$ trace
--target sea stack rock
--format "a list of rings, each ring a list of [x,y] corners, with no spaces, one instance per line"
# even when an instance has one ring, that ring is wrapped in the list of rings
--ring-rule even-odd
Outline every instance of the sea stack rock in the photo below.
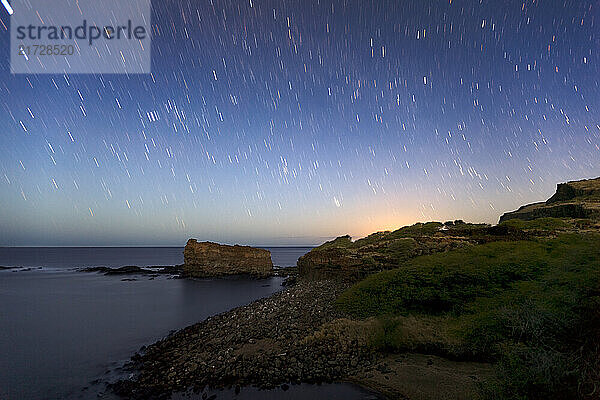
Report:
[[[500,219],[500,223],[512,219],[530,220],[547,217],[576,219],[587,218],[596,220],[600,219],[600,178],[577,181],[559,184],[555,194],[545,202],[536,203],[523,206],[515,211],[504,214]]]
[[[245,246],[234,245],[236,246],[225,245],[209,242],[199,242],[194,239],[189,239],[185,247],[184,254],[184,275],[191,277],[212,277],[230,275],[250,275],[258,277],[265,277],[273,275],[273,266],[271,258],[271,253],[267,250]]]

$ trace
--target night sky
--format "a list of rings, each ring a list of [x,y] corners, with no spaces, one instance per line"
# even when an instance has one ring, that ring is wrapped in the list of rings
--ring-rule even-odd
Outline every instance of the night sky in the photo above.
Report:
[[[11,75],[9,71],[9,15],[0,7],[0,12],[0,134],[0,245],[183,245],[188,238],[255,245],[291,245],[316,244],[345,233],[356,237],[421,221],[459,219],[495,224],[502,213],[551,196],[557,182],[600,176],[600,4],[592,0],[296,1],[153,0],[152,75]]]

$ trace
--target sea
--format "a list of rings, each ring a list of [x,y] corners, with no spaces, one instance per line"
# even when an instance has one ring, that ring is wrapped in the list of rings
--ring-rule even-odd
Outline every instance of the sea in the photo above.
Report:
[[[100,273],[82,271],[88,267],[120,267],[130,265],[145,267],[183,264],[183,249],[178,247],[6,247],[0,249],[0,367],[0,399],[115,399],[106,388],[106,382],[123,377],[122,367],[135,352],[175,331],[217,314],[270,295],[283,289],[281,277],[256,280],[236,278],[191,280],[177,279],[167,275],[153,276],[106,276]],[[377,395],[353,385],[340,383],[317,385],[302,384],[266,391],[245,387],[238,395],[232,390],[213,391],[217,399],[253,400],[260,399],[376,399]],[[274,265],[284,267],[295,266],[297,258],[309,251],[310,247],[269,247]],[[195,395],[179,393],[172,398],[195,398]]]

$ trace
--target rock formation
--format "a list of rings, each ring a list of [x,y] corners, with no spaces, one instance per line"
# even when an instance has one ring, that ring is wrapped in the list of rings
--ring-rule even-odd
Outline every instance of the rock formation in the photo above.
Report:
[[[273,265],[271,259],[271,253],[267,250],[245,246],[241,246],[237,245],[233,246],[225,245],[209,242],[199,242],[194,239],[190,239],[185,246],[183,272],[185,276],[194,277],[211,277],[229,275],[252,275],[258,277],[264,277],[273,275]]]
[[[549,199],[545,202],[534,203],[520,207],[518,210],[504,214],[500,219],[500,223],[511,219],[532,220],[544,217],[582,219],[580,218],[600,219],[600,178],[584,180],[558,184],[556,193]]]

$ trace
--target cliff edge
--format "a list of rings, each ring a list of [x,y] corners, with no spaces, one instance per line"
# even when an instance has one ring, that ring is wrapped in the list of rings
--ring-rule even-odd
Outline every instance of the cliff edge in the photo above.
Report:
[[[361,279],[371,274],[381,271],[396,268],[403,263],[418,256],[434,254],[472,246],[478,244],[501,240],[520,240],[524,238],[523,233],[511,227],[503,226],[492,226],[485,224],[472,224],[457,220],[444,223],[435,222],[421,223],[401,228],[395,231],[378,232],[361,239],[354,241],[347,235],[325,243],[299,258],[297,262],[300,277],[312,280],[337,278],[350,279]]]
[[[515,211],[506,213],[500,217],[500,223],[513,219],[519,219],[528,221],[540,218],[566,218],[579,219],[583,218],[596,219],[600,219],[600,178],[584,180],[558,184],[556,192],[551,198],[544,202],[535,203],[523,206]]]
[[[246,246],[234,245],[236,246],[225,245],[209,242],[199,242],[195,239],[189,239],[184,250],[184,261],[183,272],[185,276],[192,277],[211,277],[229,275],[251,275],[259,277],[266,277],[273,275],[273,266],[271,258],[271,253],[267,250]]]

